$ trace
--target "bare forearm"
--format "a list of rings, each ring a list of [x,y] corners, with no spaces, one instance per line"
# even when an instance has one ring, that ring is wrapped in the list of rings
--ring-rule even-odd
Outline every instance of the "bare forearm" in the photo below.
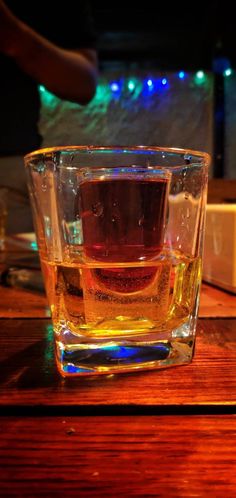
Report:
[[[15,59],[18,64],[23,70],[37,81],[47,87],[50,91],[63,98],[83,104],[88,103],[94,95],[96,87],[97,69],[96,51],[87,49],[76,51],[67,50],[59,47],[50,42],[46,39],[9,13],[8,13],[10,32],[8,39],[8,43],[4,50],[6,54]]]

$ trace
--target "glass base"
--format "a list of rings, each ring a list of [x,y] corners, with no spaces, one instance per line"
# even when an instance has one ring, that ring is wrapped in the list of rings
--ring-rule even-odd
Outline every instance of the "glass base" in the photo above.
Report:
[[[142,336],[128,340],[124,338],[118,340],[110,339],[98,340],[95,338],[89,342],[80,342],[77,337],[76,343],[64,344],[56,341],[56,353],[58,368],[62,376],[72,376],[110,374],[151,369],[157,369],[186,364],[191,362],[194,350],[194,333],[190,333],[189,324],[183,324],[179,328],[164,335],[169,337],[157,338],[152,336],[152,340],[150,340],[150,335],[146,337]]]

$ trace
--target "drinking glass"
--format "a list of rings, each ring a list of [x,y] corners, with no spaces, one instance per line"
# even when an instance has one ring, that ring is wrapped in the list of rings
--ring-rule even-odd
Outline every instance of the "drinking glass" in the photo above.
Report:
[[[202,269],[202,257],[209,158],[208,154],[196,151],[168,148],[138,146],[130,147],[71,146],[43,149],[33,152],[25,157],[25,163],[41,264],[54,330],[56,361],[62,376],[101,374],[159,368],[189,363],[193,357]]]

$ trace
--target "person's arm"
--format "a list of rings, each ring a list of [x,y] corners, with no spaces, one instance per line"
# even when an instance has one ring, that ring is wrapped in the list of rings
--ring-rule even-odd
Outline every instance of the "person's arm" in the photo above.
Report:
[[[62,98],[76,102],[80,104],[87,104],[93,97],[95,93],[97,81],[97,58],[96,51],[92,49],[82,49],[74,51],[61,48],[47,40],[13,15],[2,0],[0,0],[0,51],[9,56],[15,59],[17,63],[25,72],[47,88],[51,92]]]

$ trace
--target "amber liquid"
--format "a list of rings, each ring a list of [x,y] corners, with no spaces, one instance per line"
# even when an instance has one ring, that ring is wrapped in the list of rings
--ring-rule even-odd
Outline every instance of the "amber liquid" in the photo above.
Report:
[[[201,276],[200,271],[201,264],[199,258],[188,258],[180,253],[173,254],[163,251],[156,262],[148,262],[137,264],[124,264],[119,263],[111,265],[97,264],[73,263],[65,265],[44,262],[44,271],[54,326],[59,333],[62,327],[74,334],[97,337],[128,336],[136,334],[156,333],[174,329],[188,320],[194,305]]]
[[[57,264],[44,262],[44,270],[53,319],[58,330],[63,322],[75,334],[95,335],[107,336],[111,335],[143,333],[150,330],[162,330],[180,325],[189,317],[196,293],[196,286],[199,282],[199,260],[189,258],[181,253],[174,253],[164,246],[164,236],[168,187],[168,180],[135,180],[126,178],[111,180],[91,180],[81,184],[75,207],[81,218],[84,243],[79,257],[62,264]]]

